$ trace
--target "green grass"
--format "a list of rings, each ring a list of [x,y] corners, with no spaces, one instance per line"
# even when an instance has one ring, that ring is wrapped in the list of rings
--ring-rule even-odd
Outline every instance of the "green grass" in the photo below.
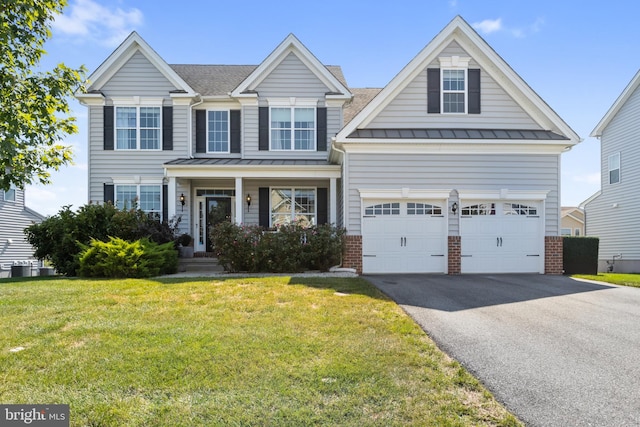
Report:
[[[274,278],[122,280],[0,280],[0,403],[70,403],[72,426],[296,426],[319,425],[362,426],[410,426],[521,425],[470,374],[440,351],[421,329],[395,304],[362,279]]]
[[[607,273],[601,273],[596,275],[573,275],[572,277],[580,278],[599,281],[618,285],[634,287],[640,287],[640,274],[629,274]]]

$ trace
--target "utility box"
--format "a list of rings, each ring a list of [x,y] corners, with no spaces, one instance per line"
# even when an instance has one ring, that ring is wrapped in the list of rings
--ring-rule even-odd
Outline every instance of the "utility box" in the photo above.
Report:
[[[12,266],[11,267],[11,277],[30,277],[31,275],[31,266],[29,265],[14,265]]]

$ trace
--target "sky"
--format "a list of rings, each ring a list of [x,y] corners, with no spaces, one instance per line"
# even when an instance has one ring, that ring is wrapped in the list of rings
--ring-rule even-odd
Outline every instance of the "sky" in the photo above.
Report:
[[[151,0],[69,0],[69,4],[53,24],[52,36],[45,46],[47,53],[40,65],[45,70],[61,62],[71,67],[86,66],[90,75],[133,30],[137,31],[168,64],[225,64],[258,65],[292,32],[325,65],[340,65],[350,87],[383,87],[457,15],[462,16],[492,47],[574,130],[584,140],[562,156],[562,206],[576,206],[600,189],[600,141],[588,136],[640,68],[640,26],[638,22],[640,3],[631,0],[600,2],[545,0],[398,0],[389,5],[372,1],[328,0],[313,2],[282,0],[275,2],[246,0],[240,1],[194,0],[179,1]],[[66,204],[76,209],[88,202],[87,179],[87,109],[72,99],[72,114],[76,116],[80,133],[68,137],[65,142],[74,148],[74,163],[52,173],[52,184],[27,186],[26,205],[44,215],[54,215]]]

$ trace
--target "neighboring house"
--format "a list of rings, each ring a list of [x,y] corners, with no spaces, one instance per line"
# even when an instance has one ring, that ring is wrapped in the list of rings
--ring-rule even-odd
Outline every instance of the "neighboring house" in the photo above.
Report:
[[[576,207],[562,207],[561,212],[561,236],[584,236],[584,226],[585,222],[583,209]]]
[[[601,190],[582,203],[586,216],[586,235],[599,237],[599,271],[607,271],[607,261],[612,261],[616,256],[614,272],[640,272],[640,220],[636,215],[636,209],[640,207],[640,148],[639,144],[640,128],[640,71],[639,71],[593,130],[590,136],[599,138],[601,146]]]
[[[9,277],[11,272],[11,267],[15,262],[37,265],[37,261],[33,255],[34,251],[32,247],[26,240],[24,229],[32,224],[41,222],[45,217],[25,206],[25,191],[11,186],[11,189],[7,191],[0,190],[0,277]]]
[[[142,209],[164,219],[182,216],[181,227],[195,236],[195,251],[211,250],[206,230],[212,223],[226,218],[236,222],[272,227],[294,221],[315,224],[330,222],[347,228],[347,249],[342,265],[366,273],[391,272],[430,272],[447,273],[510,272],[562,273],[562,251],[560,233],[560,154],[580,140],[573,130],[510,68],[462,18],[457,17],[383,89],[349,89],[339,67],[323,65],[295,36],[290,35],[258,66],[212,65],[169,65],[137,34],[133,32],[90,77],[87,92],[76,95],[89,109],[89,201],[113,201],[119,206],[128,206],[135,200]]]

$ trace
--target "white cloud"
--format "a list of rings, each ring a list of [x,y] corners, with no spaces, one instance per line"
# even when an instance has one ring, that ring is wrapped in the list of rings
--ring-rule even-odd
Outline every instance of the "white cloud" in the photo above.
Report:
[[[458,2],[456,1],[458,0],[449,0],[449,3],[450,7],[454,8],[456,7]]]
[[[503,19],[499,18],[494,20],[487,19],[480,22],[474,23],[473,22],[472,27],[481,32],[485,34],[488,34],[502,30],[502,20]]]
[[[115,47],[137,26],[143,24],[143,14],[139,9],[133,8],[126,10],[119,8],[111,9],[92,0],[77,0],[61,14],[57,16],[53,24],[53,30],[65,35],[74,36],[80,41],[87,40],[96,41],[108,47]]]
[[[600,172],[597,172],[588,174],[581,175],[577,175],[572,177],[572,181],[580,183],[596,184],[600,183],[601,177],[601,176]]]

